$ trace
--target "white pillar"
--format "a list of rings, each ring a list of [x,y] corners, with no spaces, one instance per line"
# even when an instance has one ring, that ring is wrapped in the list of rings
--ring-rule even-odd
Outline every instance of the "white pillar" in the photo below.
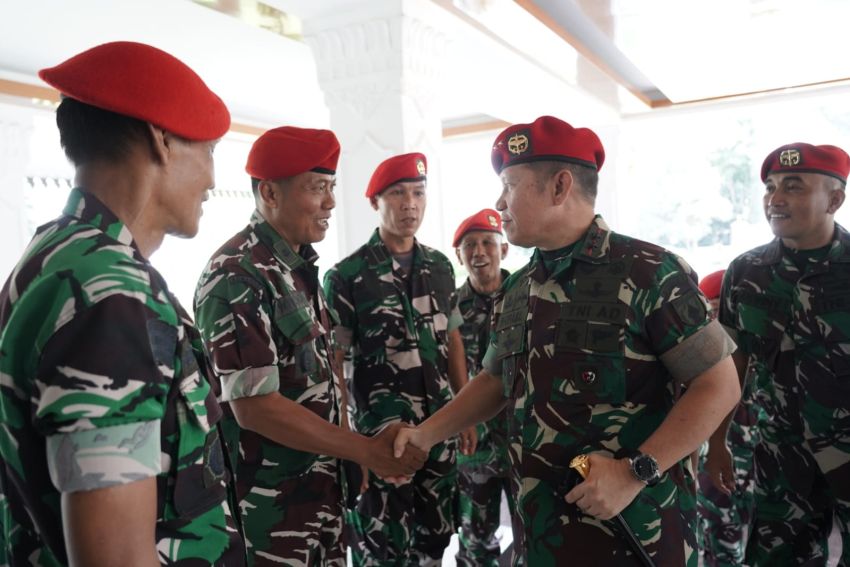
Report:
[[[428,159],[428,211],[418,237],[425,243],[437,243],[444,229],[441,218],[441,198],[438,156],[442,140],[442,126],[439,108],[440,81],[447,39],[439,30],[440,9],[432,3],[419,0],[394,0],[380,3],[372,2],[337,13],[318,14],[304,22],[305,39],[312,48],[317,65],[320,85],[325,94],[330,113],[331,129],[338,135],[342,148],[339,169],[338,211],[336,219],[340,255],[345,256],[364,243],[377,224],[377,216],[364,195],[368,181],[377,164],[393,155],[416,151],[424,153]]]

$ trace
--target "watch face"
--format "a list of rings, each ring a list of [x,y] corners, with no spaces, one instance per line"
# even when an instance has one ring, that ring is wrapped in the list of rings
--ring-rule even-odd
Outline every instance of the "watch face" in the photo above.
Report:
[[[633,469],[638,479],[647,482],[653,480],[657,473],[657,465],[653,459],[647,455],[640,455],[633,460]]]

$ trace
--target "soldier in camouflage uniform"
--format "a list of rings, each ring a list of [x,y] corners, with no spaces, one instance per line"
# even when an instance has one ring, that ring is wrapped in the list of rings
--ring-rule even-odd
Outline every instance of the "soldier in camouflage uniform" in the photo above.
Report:
[[[458,565],[472,567],[498,567],[501,547],[495,533],[500,525],[501,495],[506,494],[512,516],[514,511],[508,472],[506,417],[504,412],[487,422],[477,425],[477,446],[474,455],[457,455],[459,508],[458,517],[460,525],[459,548],[456,559]],[[453,242],[459,262],[467,269],[469,276],[465,283],[457,290],[459,310],[463,319],[460,330],[465,350],[468,375],[472,378],[482,370],[481,364],[489,341],[491,317],[494,298],[502,282],[510,274],[499,267],[508,249],[507,243],[502,241],[501,220],[497,211],[485,209],[464,220],[457,229]]]
[[[704,441],[736,403],[740,392],[729,353],[734,346],[718,323],[709,318],[693,272],[684,261],[660,247],[612,232],[594,211],[598,169],[605,155],[597,135],[552,117],[541,117],[533,123],[510,126],[498,136],[491,155],[494,168],[500,175],[504,187],[497,204],[510,243],[537,247],[528,265],[505,280],[494,307],[494,329],[481,371],[452,403],[416,429],[400,431],[396,444],[397,455],[409,440],[424,449],[457,429],[492,416],[508,403],[512,486],[518,509],[516,529],[526,564],[536,567],[563,565],[635,566],[643,564],[626,541],[619,523],[608,521],[619,513],[657,566],[697,565],[694,484],[688,456]],[[584,482],[569,468],[572,458],[588,454],[589,472]],[[689,386],[680,399],[673,401],[676,382]]]
[[[212,149],[231,124],[227,108],[193,71],[167,53],[141,43],[118,42],[97,46],[39,74],[65,95],[56,113],[63,148],[76,169],[77,188],[72,190],[61,217],[40,227],[0,294],[0,412],[3,434],[0,452],[2,564],[52,566],[74,564],[90,567],[141,564],[234,566],[245,564],[245,550],[227,499],[230,472],[225,462],[218,425],[220,415],[199,338],[191,320],[148,259],[168,233],[191,237],[197,233],[202,201],[214,183]],[[154,104],[138,93],[156,93]]]
[[[757,436],[752,405],[744,398],[734,411],[735,415],[729,430],[728,449],[725,437],[712,436],[699,458],[697,505],[698,509],[700,545],[704,564],[710,567],[733,567],[743,564],[746,545],[749,535],[754,504],[754,492],[753,443]],[[725,270],[718,270],[700,280],[700,289],[708,300],[713,318],[719,313],[721,283]],[[723,462],[731,463],[733,469],[724,473],[713,469]],[[731,453],[732,461],[716,457],[718,451],[727,454],[730,448],[735,452]],[[712,479],[720,474],[724,477],[720,486],[716,486]]]
[[[425,210],[426,156],[416,153],[392,157],[377,167],[365,193],[381,216],[380,226],[366,244],[326,273],[325,291],[340,320],[336,335],[342,349],[350,349],[353,360],[353,373],[349,380],[356,430],[370,435],[388,424],[400,422],[418,423],[448,402],[467,381],[452,267],[446,256],[414,239]],[[355,565],[409,566],[438,564],[454,530],[453,505],[456,484],[455,441],[435,444],[424,467],[415,475],[411,483],[398,487],[374,478],[350,515],[353,541],[352,553]],[[474,450],[474,430],[465,436],[466,451]]]
[[[335,201],[333,191],[340,146],[333,132],[283,126],[264,133],[252,146],[246,168],[251,178],[257,206],[249,224],[214,253],[199,280],[194,304],[198,324],[222,386],[222,395],[236,419],[228,419],[228,440],[237,462],[237,490],[251,565],[344,566],[343,523],[343,489],[339,458],[354,460],[387,476],[410,475],[424,460],[424,452],[411,461],[395,460],[387,442],[393,434],[391,428],[372,440],[340,427],[342,399],[338,374],[335,369],[331,343],[334,314],[329,310],[318,280],[315,251],[310,244],[323,240]]]
[[[767,156],[760,174],[765,184],[764,209],[775,239],[736,258],[728,268],[724,281],[719,319],[739,343],[742,356],[738,367],[745,384],[745,401],[755,410],[757,435],[753,440],[755,469],[755,512],[745,560],[748,565],[850,565],[850,304],[847,287],[850,276],[850,234],[834,221],[834,214],[843,203],[850,158],[841,148],[797,143],[779,147]],[[827,543],[831,534],[842,539],[839,553]],[[731,470],[727,451],[725,470]]]

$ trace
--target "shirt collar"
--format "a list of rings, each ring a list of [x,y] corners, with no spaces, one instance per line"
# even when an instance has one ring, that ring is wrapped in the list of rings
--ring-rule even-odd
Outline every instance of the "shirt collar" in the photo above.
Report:
[[[367,244],[368,253],[367,258],[369,265],[373,267],[392,263],[392,255],[380,237],[380,233],[377,227],[373,232]],[[424,265],[430,264],[432,260],[430,253],[414,237],[413,256],[413,266]]]
[[[132,247],[136,252],[140,252],[129,229],[109,208],[93,195],[80,188],[73,188],[70,193],[63,211],[64,214],[95,227],[122,244]]]
[[[563,258],[559,258],[559,264],[553,273],[547,274],[540,249],[535,249],[531,261],[532,277],[540,283],[551,277],[555,278],[569,268],[574,260],[595,264],[604,264],[610,262],[610,240],[611,230],[601,216],[596,214],[590,226],[576,244]]]
[[[259,239],[272,250],[277,260],[292,272],[303,266],[314,265],[319,256],[310,244],[301,245],[299,251],[295,252],[286,241],[268,222],[259,211],[255,210],[251,216],[250,225],[257,234]]]

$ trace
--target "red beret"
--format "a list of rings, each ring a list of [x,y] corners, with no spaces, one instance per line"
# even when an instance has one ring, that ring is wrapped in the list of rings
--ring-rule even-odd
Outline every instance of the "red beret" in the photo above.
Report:
[[[699,283],[699,288],[705,297],[710,300],[715,299],[720,297],[721,287],[724,274],[725,274],[725,270],[719,270],[705,276]]]
[[[390,186],[400,182],[420,181],[426,179],[427,167],[427,160],[424,154],[415,152],[389,158],[378,165],[371,177],[365,194],[367,198],[377,195]]]
[[[456,248],[459,246],[462,239],[467,232],[474,231],[488,231],[502,234],[502,226],[500,214],[492,209],[486,208],[463,220],[455,232],[454,238],[452,246]]]
[[[569,124],[557,118],[549,116],[542,116],[530,124],[518,124],[508,127],[498,135],[494,143],[491,154],[492,165],[497,174],[507,167],[518,164],[540,161],[562,161],[590,167],[598,171],[604,163],[605,154],[601,141],[592,130],[585,128],[574,128]]]
[[[821,145],[817,146],[805,143],[794,143],[779,147],[768,155],[763,163],[761,171],[761,178],[764,183],[770,173],[781,172],[817,173],[834,177],[845,183],[850,169],[850,157],[843,149],[830,145]]]
[[[340,145],[334,133],[328,130],[299,128],[290,126],[284,126],[267,131],[255,141],[249,153],[245,171],[254,178],[272,180],[290,177],[309,171],[315,171],[320,173],[335,174],[340,152]]]
[[[230,115],[223,101],[213,93],[195,72],[175,57],[159,49],[145,44],[124,41],[102,44],[83,52],[54,67],[40,70],[39,77],[63,94],[86,104],[148,122],[187,139],[205,141],[221,138],[230,128]]]

